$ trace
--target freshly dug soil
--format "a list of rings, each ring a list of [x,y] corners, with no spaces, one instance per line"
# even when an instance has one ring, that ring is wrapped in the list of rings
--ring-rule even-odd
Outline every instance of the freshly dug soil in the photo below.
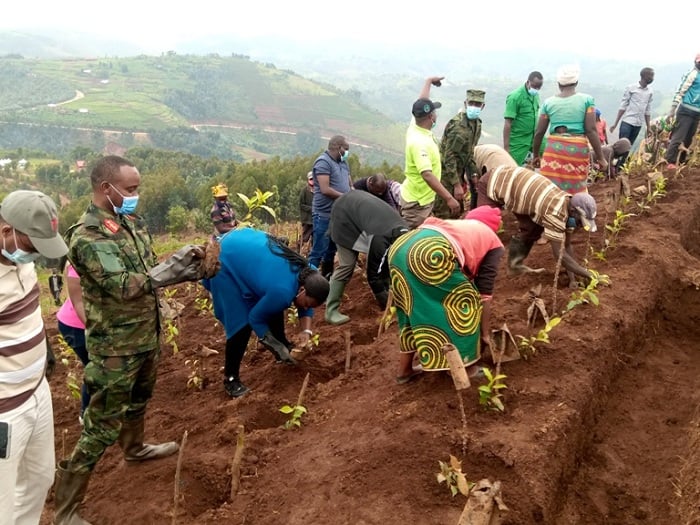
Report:
[[[467,455],[462,455],[461,413],[451,378],[445,373],[427,373],[405,385],[395,384],[398,347],[396,324],[377,338],[381,314],[359,269],[348,288],[341,308],[352,320],[337,328],[323,322],[323,308],[318,309],[313,329],[320,334],[319,347],[297,366],[275,364],[271,354],[250,343],[241,376],[252,392],[237,400],[228,399],[221,384],[225,335],[209,311],[197,308],[205,294],[198,285],[178,285],[174,300],[184,303],[177,354],[164,343],[158,383],[147,413],[147,439],[180,441],[185,430],[189,433],[181,470],[178,523],[243,525],[324,524],[456,524],[466,499],[437,483],[438,462],[457,456],[469,481],[485,478],[502,482],[508,524],[664,524],[697,523],[698,507],[700,327],[700,170],[689,171],[681,178],[668,180],[668,194],[643,215],[630,218],[603,262],[588,254],[589,266],[611,277],[611,286],[599,287],[600,306],[580,305],[567,314],[530,359],[506,363],[505,413],[483,411],[479,404],[476,381],[462,393],[467,417]],[[141,465],[126,465],[117,446],[111,447],[99,463],[90,483],[81,515],[94,524],[171,524],[177,456]],[[527,263],[547,268],[544,274],[508,277],[504,266],[496,284],[493,328],[506,324],[514,335],[531,335],[543,326],[527,327],[528,290],[542,283],[542,297],[551,313],[555,262],[548,245],[535,245]],[[79,433],[78,402],[67,395],[66,367],[60,364],[52,381],[58,458],[71,451]],[[590,188],[599,203],[598,233],[575,235],[576,258],[583,259],[590,245],[599,250],[614,211],[606,213],[604,203],[615,182],[604,182]],[[298,430],[280,429],[286,418],[278,408],[295,403],[306,372],[311,376],[304,403],[308,410]],[[230,468],[239,423],[246,429],[240,493],[230,502]],[[203,390],[187,387],[196,360],[205,383]],[[558,310],[565,308],[571,294],[562,279],[557,291]],[[352,335],[351,370],[345,371],[345,331]],[[504,244],[516,229],[512,215],[505,214]],[[54,506],[50,495],[42,523],[50,524]],[[217,349],[221,353],[202,357],[202,347]],[[55,319],[47,314],[46,324],[55,335]]]

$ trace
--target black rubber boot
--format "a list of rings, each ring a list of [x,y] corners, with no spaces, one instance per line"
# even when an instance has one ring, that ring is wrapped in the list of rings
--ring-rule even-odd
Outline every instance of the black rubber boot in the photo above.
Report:
[[[376,293],[374,293],[375,300],[376,299],[378,304],[382,310],[385,310],[387,305],[389,293],[386,289]]]
[[[526,272],[536,271],[523,264],[524,259],[528,256],[535,242],[526,242],[518,237],[513,236],[509,244],[508,251],[508,273],[511,275],[517,275]]]
[[[332,262],[322,261],[320,271],[323,276],[328,280],[330,280],[334,270],[334,263]]]
[[[130,421],[125,420],[122,424],[122,428],[119,436],[118,441],[124,453],[124,457],[126,461],[141,461],[164,458],[173,454],[178,451],[179,445],[174,442],[167,442],[162,444],[152,445],[143,443],[144,433],[144,418]]]
[[[55,510],[55,517],[54,521],[55,525],[90,525],[90,523],[81,518],[78,514],[78,509],[85,495],[91,474],[91,470],[80,474],[71,470],[70,461],[64,460],[59,462],[57,467],[55,489],[54,488]]]

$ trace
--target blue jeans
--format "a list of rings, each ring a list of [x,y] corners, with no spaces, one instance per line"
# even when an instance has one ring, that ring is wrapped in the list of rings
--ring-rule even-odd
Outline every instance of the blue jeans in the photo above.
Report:
[[[79,328],[71,327],[59,321],[58,326],[59,331],[68,345],[69,345],[84,366],[88,365],[89,359],[86,347],[85,335],[85,331]],[[81,403],[80,416],[82,417],[85,410],[89,403],[90,399],[86,384],[83,382],[81,389]]]
[[[633,146],[642,128],[641,126],[633,126],[623,121],[620,125],[619,130],[619,138],[627,138],[630,142],[631,146]]]
[[[313,244],[311,252],[309,255],[309,263],[319,269],[322,261],[328,264],[333,264],[337,250],[335,243],[331,239],[328,230],[330,221],[330,217],[324,217],[314,214],[312,218],[313,222]]]

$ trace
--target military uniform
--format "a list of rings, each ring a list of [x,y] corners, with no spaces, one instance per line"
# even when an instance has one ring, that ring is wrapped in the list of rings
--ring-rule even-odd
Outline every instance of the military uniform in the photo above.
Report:
[[[86,341],[90,361],[85,369],[85,382],[92,398],[84,416],[84,428],[71,458],[71,464],[78,471],[91,471],[107,447],[119,438],[123,423],[142,420],[156,380],[156,366],[159,355],[159,336],[160,326],[157,294],[147,273],[157,262],[152,246],[152,239],[142,218],[135,216],[113,215],[91,203],[88,209],[66,235],[69,247],[69,260],[80,277],[86,317]]]
[[[481,119],[477,118],[472,120],[466,118],[466,113],[460,111],[446,125],[440,145],[440,151],[442,162],[442,176],[441,181],[444,187],[452,194],[454,185],[459,184],[464,184],[464,173],[469,178],[472,174],[477,173],[474,157],[474,149],[480,139],[482,124]],[[436,194],[433,210],[433,215],[440,218],[447,219],[451,217],[449,208],[444,200]],[[469,93],[475,90],[468,90],[468,100]]]

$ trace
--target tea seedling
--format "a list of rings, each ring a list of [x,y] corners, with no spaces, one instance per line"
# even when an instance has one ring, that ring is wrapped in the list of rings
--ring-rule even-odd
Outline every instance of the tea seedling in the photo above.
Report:
[[[284,405],[278,410],[283,413],[290,416],[288,420],[284,423],[283,428],[288,430],[289,429],[297,428],[301,427],[301,419],[303,415],[307,413],[307,409],[302,405]]]
[[[204,388],[203,368],[199,359],[189,360],[185,360],[185,365],[191,368],[190,374],[188,375],[187,384],[187,388],[191,388],[201,390]]]
[[[293,305],[291,305],[287,310],[287,324],[294,326],[298,325],[299,319],[298,312],[297,308]]]
[[[179,335],[179,331],[178,327],[174,324],[172,320],[166,318],[165,323],[165,331],[164,329],[165,337],[165,342],[171,346],[174,354],[176,354],[180,351],[177,343],[177,338]]]
[[[213,304],[211,300],[207,297],[197,297],[194,301],[195,309],[202,314],[209,312],[213,312]]]
[[[267,200],[275,194],[270,191],[263,192],[259,189],[255,189],[255,193],[251,198],[241,193],[237,193],[238,197],[243,201],[247,208],[247,212],[239,222],[241,226],[246,226],[251,224],[254,217],[254,213],[258,210],[261,209],[267,212],[273,219],[277,219],[275,211],[271,207],[266,204]]]
[[[536,335],[528,337],[517,335],[518,341],[518,349],[522,357],[527,360],[530,357],[535,355],[536,351],[536,343],[546,344],[550,344],[549,332],[561,322],[561,317],[553,317],[546,323],[545,327],[538,331]]]
[[[474,484],[467,481],[465,476],[461,469],[461,462],[454,456],[450,454],[450,461],[449,462],[438,461],[440,468],[440,472],[436,474],[438,483],[445,483],[449,489],[453,497],[460,493],[467,497]]]
[[[66,377],[66,383],[70,396],[76,399],[80,399],[81,395],[81,386],[78,381],[78,375],[76,372],[76,368],[83,365],[76,359],[75,354],[61,334],[56,337],[56,343],[59,350],[58,354],[61,362],[68,370]]]
[[[503,381],[507,376],[503,374],[494,375],[489,368],[483,366],[482,370],[488,382],[486,385],[482,385],[478,387],[480,405],[488,410],[495,410],[503,412],[505,408],[502,401],[502,395],[501,390],[507,388],[507,386]]]

